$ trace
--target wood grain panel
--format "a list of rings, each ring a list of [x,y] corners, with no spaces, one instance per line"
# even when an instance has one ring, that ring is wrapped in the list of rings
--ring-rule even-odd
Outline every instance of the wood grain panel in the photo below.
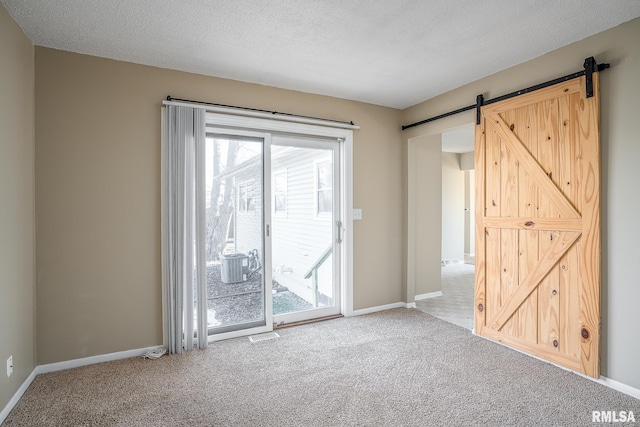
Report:
[[[508,141],[505,141],[501,136],[500,153],[500,176],[501,180],[500,185],[501,198],[499,218],[509,218],[518,217],[519,193],[519,165],[517,159],[509,147]],[[514,110],[505,112],[500,115],[504,123],[511,129],[515,129],[515,121],[516,115]]]
[[[561,197],[564,204],[571,205],[563,194],[558,189],[556,183],[558,176],[557,152],[558,138],[558,99],[553,99],[539,104],[537,113],[538,123],[538,146],[537,161],[547,177],[549,178],[548,184],[554,187],[553,196],[548,192],[539,194],[539,201],[538,218],[578,217],[578,214],[562,207],[555,208],[559,204],[554,202],[554,197]]]
[[[535,105],[530,105],[516,110],[516,118],[514,127],[514,131],[519,140],[530,156],[537,156],[538,136],[538,130],[536,121],[537,113]],[[518,193],[519,197],[518,202],[518,217],[522,217],[533,218],[537,217],[538,189],[534,180],[530,177],[525,168],[519,168]]]
[[[569,193],[569,197],[578,212],[581,214],[583,207],[583,197],[582,197],[584,177],[582,175],[582,164],[583,154],[581,132],[579,124],[582,99],[580,93],[573,93],[569,97],[570,136],[571,134],[570,149],[572,165],[572,174],[571,189]]]
[[[581,235],[578,233],[562,232],[553,242],[546,252],[540,256],[539,260],[531,271],[522,282],[516,291],[502,305],[496,314],[491,317],[487,314],[488,322],[494,330],[499,330],[511,315],[524,301],[542,280],[546,276],[547,276],[560,259],[577,239]],[[489,247],[487,243],[487,251]]]
[[[578,116],[579,136],[582,148],[581,175],[584,179],[581,193],[583,226],[582,251],[580,255],[581,279],[579,288],[580,300],[580,309],[579,322],[581,326],[581,362],[586,375],[597,378],[599,374],[600,303],[600,276],[601,272],[600,255],[601,251],[600,228],[600,151],[599,128],[599,106],[598,95],[591,98],[586,98],[581,102]],[[593,80],[595,94],[599,93],[599,75],[595,74]],[[584,82],[584,77],[580,79]]]
[[[518,162],[506,143],[501,138],[500,153],[500,175],[501,179],[500,188],[501,192],[500,219],[518,217],[518,189],[519,167]],[[517,254],[518,250],[518,231],[511,229],[500,229],[501,244],[500,255],[500,272],[501,288],[500,293],[501,305],[513,294],[519,285],[518,264]],[[516,335],[519,328],[519,314],[516,310],[502,328],[502,332],[511,335]],[[513,130],[515,126],[516,113],[514,109],[500,114],[504,122]]]
[[[474,310],[474,329],[475,333],[481,335],[483,332],[486,320],[485,316],[486,310],[486,289],[485,271],[486,267],[485,232],[485,228],[482,218],[486,216],[485,203],[485,173],[486,169],[485,160],[485,143],[484,120],[482,120],[480,125],[476,125],[475,130],[474,156],[475,170],[475,206],[476,210],[475,231],[475,251],[476,257],[474,301],[475,305]]]
[[[557,179],[556,183],[563,193],[575,208],[573,189],[574,165],[572,157],[572,144],[571,105],[570,94],[558,98],[558,120],[557,165]],[[570,289],[576,285],[574,274],[575,274],[573,261],[575,261],[575,245],[561,259],[558,265],[557,303],[558,307],[558,351],[569,354],[571,326],[571,305],[574,294]],[[573,312],[574,319],[577,313]]]
[[[539,314],[538,321],[538,343],[551,349],[558,350],[559,344],[559,298],[558,294],[559,280],[559,269],[555,264],[550,270],[547,276],[539,283],[538,290]],[[556,181],[558,180],[558,143],[559,139],[558,124],[558,99],[554,98],[538,104],[537,116],[538,120],[538,154],[537,158],[540,165],[557,189]],[[566,212],[560,212],[546,194],[542,192],[539,196],[539,202],[538,217],[543,218],[557,218],[561,216],[566,216]],[[539,248],[539,255],[543,254],[551,248],[554,238],[559,238],[559,233],[552,231],[540,233]]]
[[[550,269],[547,275],[540,282],[538,288],[538,302],[539,306],[538,329],[538,343],[557,350],[559,346],[559,310],[560,310],[558,293],[559,285],[559,267],[556,265],[559,259],[556,259],[554,264]],[[552,231],[550,232],[540,232],[539,251],[541,255],[550,250],[553,244],[553,239],[560,240],[560,233]]]
[[[485,117],[508,110],[531,106],[543,102],[547,100],[574,93],[580,93],[584,91],[584,85],[581,85],[579,79],[574,79],[536,91],[532,92],[501,102],[488,105],[481,109]]]
[[[579,296],[578,292],[580,279],[578,255],[581,249],[581,240],[578,240],[574,245],[560,260],[559,296],[560,302],[560,329],[559,350],[564,353],[574,358],[578,359],[580,354],[580,340],[575,337],[580,337],[580,326],[578,322],[571,320],[579,318]]]
[[[483,246],[476,249],[476,333],[566,367],[597,378],[599,373],[600,301],[600,164],[598,92],[600,80],[594,75],[594,98],[585,98],[584,77],[481,108],[482,120],[476,131],[476,160],[476,199],[479,209],[476,216],[477,241]]]
[[[521,284],[538,262],[538,229],[549,227],[557,227],[557,223],[551,224],[545,224],[536,218],[538,205],[538,189],[533,179],[531,179],[524,168],[519,168],[518,192],[519,196],[518,211],[518,229],[519,236],[518,259],[519,284]],[[517,108],[514,130],[519,139],[530,155],[534,152],[537,156],[537,147],[538,129],[536,123],[536,109],[533,105]],[[537,319],[538,307],[538,289],[536,288],[529,295],[518,310],[520,321],[516,336],[527,341],[536,343],[538,335],[538,323]],[[502,225],[508,225],[506,219]]]
[[[485,259],[486,263],[485,268],[487,286],[485,287],[486,291],[486,302],[485,315],[487,319],[492,318],[500,309],[502,302],[500,290],[501,290],[500,257],[501,253],[501,248],[500,229],[485,228],[484,232],[485,236]]]
[[[575,208],[575,202],[576,196],[573,190],[573,185],[575,173],[575,165],[573,161],[572,154],[573,145],[572,140],[571,109],[571,100],[569,95],[558,98],[558,129],[557,158],[557,180],[554,181],[565,196]]]
[[[486,196],[485,201],[485,216],[490,217],[500,217],[501,193],[501,175],[500,177],[501,167],[500,150],[501,142],[499,137],[493,129],[486,129],[486,158],[485,162],[486,166],[485,173],[486,186],[485,192]]]
[[[491,217],[500,217],[501,191],[500,187],[501,183],[500,168],[501,163],[500,156],[500,139],[493,129],[485,129],[486,143],[485,151],[486,155],[485,163],[486,167],[485,171],[486,191],[485,206],[486,216]],[[500,230],[485,228],[485,259],[486,263],[485,267],[486,293],[486,316],[490,316],[500,308],[501,304],[500,288],[501,284],[500,269]]]
[[[537,231],[535,230],[548,231],[582,231],[582,219],[570,218],[572,219],[550,219],[526,217],[520,218],[485,218],[482,220],[485,226],[488,227],[506,229],[528,230]]]
[[[532,272],[539,261],[538,252],[539,251],[538,232],[534,231],[521,230],[519,234],[519,281],[521,286]],[[535,287],[519,308],[520,323],[517,337],[524,339],[530,342],[538,343],[538,288]]]
[[[499,231],[501,240],[500,265],[500,273],[501,287],[500,294],[501,306],[517,291],[520,280],[518,270],[518,234],[517,230],[507,229],[495,230]],[[520,320],[518,310],[516,310],[505,323],[502,328],[502,332],[511,335],[516,336],[520,326]]]
[[[569,357],[564,354],[547,348],[517,337],[509,336],[497,331],[486,328],[484,336],[493,340],[536,356],[576,371],[581,371],[581,366],[579,360]]]
[[[551,202],[561,215],[567,218],[577,218],[579,215],[573,206],[567,200],[562,193],[553,182],[551,178],[538,162],[533,159],[516,136],[510,130],[500,116],[494,115],[487,121],[505,143],[508,143],[510,148],[522,166],[536,183],[539,189],[541,198],[543,193]],[[540,153],[540,141],[545,139],[538,136],[539,145],[538,150]]]

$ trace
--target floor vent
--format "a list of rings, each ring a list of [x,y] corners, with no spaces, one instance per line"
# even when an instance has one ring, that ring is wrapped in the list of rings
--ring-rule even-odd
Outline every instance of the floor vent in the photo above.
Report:
[[[279,338],[280,336],[279,334],[274,332],[269,332],[271,333],[268,333],[257,335],[250,336],[248,337],[251,342],[254,343],[272,339]]]

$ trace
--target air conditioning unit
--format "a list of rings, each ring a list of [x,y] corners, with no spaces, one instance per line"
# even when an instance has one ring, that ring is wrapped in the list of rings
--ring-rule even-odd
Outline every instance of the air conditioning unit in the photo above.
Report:
[[[248,271],[248,256],[241,253],[236,254],[222,255],[221,274],[221,280],[225,283],[237,283],[245,281],[245,277]]]

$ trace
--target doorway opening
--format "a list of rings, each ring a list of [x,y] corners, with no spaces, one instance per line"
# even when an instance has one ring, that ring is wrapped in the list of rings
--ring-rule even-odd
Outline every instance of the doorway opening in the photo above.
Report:
[[[441,190],[441,246],[440,250],[441,270],[441,286],[440,291],[415,296],[416,307],[434,316],[472,331],[474,320],[474,312],[473,308],[475,275],[475,208],[474,185],[475,181],[474,160],[474,126],[470,124],[442,133]]]

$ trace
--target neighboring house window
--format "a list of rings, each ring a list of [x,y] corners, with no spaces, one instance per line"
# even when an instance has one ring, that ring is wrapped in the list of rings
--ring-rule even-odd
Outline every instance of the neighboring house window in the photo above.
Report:
[[[238,184],[238,213],[255,213],[256,207],[255,209],[254,186],[254,181],[249,181]]]
[[[274,189],[273,188],[274,198],[274,213],[284,215],[287,213],[287,200],[288,180],[287,169],[274,173],[273,179],[273,183]]]
[[[327,160],[325,161],[320,161],[315,163],[315,193],[316,216],[330,216],[332,212],[332,199],[333,195],[332,186],[333,182],[332,167],[332,160]]]

